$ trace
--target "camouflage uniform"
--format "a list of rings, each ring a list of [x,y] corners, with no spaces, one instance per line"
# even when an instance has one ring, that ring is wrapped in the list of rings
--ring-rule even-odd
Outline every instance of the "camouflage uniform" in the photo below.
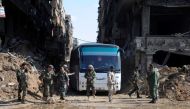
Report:
[[[68,67],[65,63],[65,65],[63,65],[64,70],[66,71],[67,75],[67,77],[70,72]],[[68,85],[65,90],[65,95],[67,93],[69,84],[69,80],[68,83]]]
[[[28,84],[28,80],[27,69],[21,68],[21,69],[17,71],[16,76],[17,74],[17,80],[19,84],[18,87],[18,100],[23,102],[24,104],[25,100],[25,97],[27,93]],[[22,99],[21,96],[21,92],[22,94]]]
[[[42,78],[44,90],[43,93],[43,98],[44,96],[46,100],[48,97],[52,97],[53,95],[53,90],[54,86],[53,81],[55,74],[53,70],[49,71],[50,72],[46,71],[46,72],[42,74],[40,78]]]
[[[60,71],[60,72],[57,77],[59,89],[60,95],[60,99],[64,100],[65,98],[64,99],[66,92],[67,86],[69,83],[69,78],[66,71]]]
[[[87,72],[86,72],[84,77],[87,79],[86,85],[87,95],[89,99],[90,93],[90,89],[92,89],[92,93],[95,98],[95,93],[96,93],[94,85],[94,80],[96,76],[96,72],[94,70],[92,65],[89,65],[89,68]]]
[[[132,83],[134,88],[133,89],[131,92],[130,91],[128,95],[131,96],[136,90],[137,96],[137,98],[141,98],[143,97],[140,97],[139,92],[139,82],[138,84],[139,78],[139,73],[138,68],[137,69],[136,67],[133,75],[133,79]]]
[[[150,77],[149,81],[150,79],[150,92],[152,99],[153,100],[148,103],[156,103],[156,101],[158,97],[158,83],[159,73],[156,67],[155,69],[152,65],[151,67],[153,68],[150,69],[151,73],[149,79]]]
[[[113,71],[109,71],[107,74],[107,81],[108,79],[107,83],[108,89],[108,94],[109,102],[113,101],[112,100],[112,97],[115,89],[114,84],[115,86],[115,73]]]

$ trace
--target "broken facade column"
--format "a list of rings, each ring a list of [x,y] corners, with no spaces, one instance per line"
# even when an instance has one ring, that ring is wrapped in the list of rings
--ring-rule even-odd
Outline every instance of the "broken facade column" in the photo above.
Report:
[[[146,55],[145,60],[146,58],[145,65],[145,71],[143,72],[147,72],[148,68],[148,66],[152,60],[150,54],[146,53],[148,52],[147,49],[148,49],[147,44],[148,44],[147,41],[148,36],[149,38],[150,28],[150,7],[145,5],[144,7],[143,5],[142,12],[142,37],[146,38],[145,39],[145,53]]]

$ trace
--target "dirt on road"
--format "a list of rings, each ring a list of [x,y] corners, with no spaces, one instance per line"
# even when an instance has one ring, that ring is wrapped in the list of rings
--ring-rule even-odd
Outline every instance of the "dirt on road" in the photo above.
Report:
[[[161,98],[156,104],[153,104],[147,103],[151,100],[143,96],[143,98],[141,99],[136,99],[133,95],[131,99],[128,95],[120,94],[114,95],[112,103],[108,102],[108,99],[105,93],[104,95],[100,95],[96,96],[96,98],[91,97],[89,101],[85,95],[68,96],[66,99],[66,101],[60,101],[58,96],[55,96],[55,103],[51,104],[47,104],[44,102],[40,100],[35,100],[35,101],[27,99],[27,104],[21,104],[15,101],[11,102],[8,102],[10,103],[6,105],[1,104],[0,107],[0,108],[5,109],[3,108],[10,109],[26,109],[24,108],[33,109],[64,109],[62,108],[67,109],[152,109],[154,108],[159,109],[163,108],[164,109],[189,109],[190,105],[190,102],[186,101],[182,102],[176,101],[169,101],[171,100]]]

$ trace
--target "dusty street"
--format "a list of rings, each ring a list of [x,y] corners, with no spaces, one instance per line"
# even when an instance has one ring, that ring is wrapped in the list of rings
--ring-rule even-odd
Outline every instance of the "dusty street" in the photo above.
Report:
[[[114,96],[114,99],[112,103],[109,103],[106,95],[99,95],[94,99],[92,96],[88,102],[88,100],[86,96],[82,95],[72,96],[68,96],[64,102],[59,100],[59,97],[55,97],[55,101],[57,101],[53,104],[45,104],[43,101],[39,100],[33,100],[27,99],[27,103],[25,104],[21,104],[17,102],[13,101],[8,102],[8,101],[1,104],[0,103],[0,108],[5,109],[26,109],[24,108],[33,109],[76,109],[117,109],[127,109],[125,108],[132,109],[150,109],[154,108],[159,109],[189,109],[190,105],[190,102],[187,101],[183,102],[170,101],[166,99],[160,99],[157,104],[149,104],[150,99],[145,98],[145,96],[144,95],[142,99],[136,99],[134,95],[131,99],[128,95],[120,94],[118,94]]]

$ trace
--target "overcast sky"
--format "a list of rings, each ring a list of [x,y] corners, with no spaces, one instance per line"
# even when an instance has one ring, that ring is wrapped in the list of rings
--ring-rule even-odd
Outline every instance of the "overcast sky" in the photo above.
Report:
[[[97,36],[98,25],[97,21],[98,15],[98,4],[99,0],[63,0],[63,3],[66,13],[71,15],[72,19],[73,27],[74,27],[73,32],[74,32],[73,37],[75,37],[85,41],[81,41],[79,42],[81,43],[85,43],[86,40],[87,41],[94,42],[96,42]]]

